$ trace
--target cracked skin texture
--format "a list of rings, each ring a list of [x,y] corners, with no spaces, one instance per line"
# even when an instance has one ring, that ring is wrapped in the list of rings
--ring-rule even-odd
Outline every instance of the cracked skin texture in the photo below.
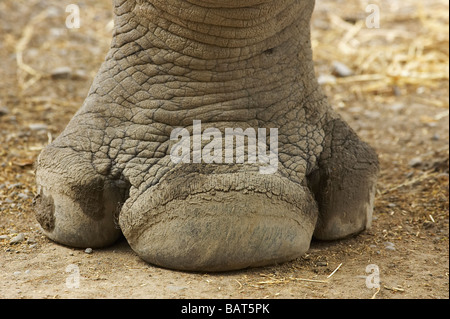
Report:
[[[93,83],[85,102],[58,138],[41,153],[37,161],[36,176],[39,194],[36,200],[36,216],[47,236],[56,242],[75,247],[103,247],[114,243],[122,232],[136,253],[147,262],[167,268],[191,271],[225,271],[266,265],[295,259],[308,251],[312,236],[324,240],[335,240],[359,233],[370,226],[378,167],[377,156],[330,107],[315,78],[310,41],[310,19],[315,3],[310,0],[189,0],[115,0],[115,27],[111,48]],[[192,131],[193,120],[202,120],[202,129],[217,128],[224,132],[225,128],[277,128],[279,133],[279,170],[273,175],[260,175],[256,164],[174,164],[170,158],[170,151],[175,142],[170,140],[171,131],[179,127]]]

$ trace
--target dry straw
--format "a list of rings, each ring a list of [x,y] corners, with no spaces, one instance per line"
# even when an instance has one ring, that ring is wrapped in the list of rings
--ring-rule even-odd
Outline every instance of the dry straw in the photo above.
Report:
[[[448,1],[434,1],[426,2],[416,1],[373,1],[379,3],[380,15],[380,23],[379,28],[368,28],[366,21],[368,16],[365,12],[363,2],[353,10],[344,8],[337,14],[327,10],[325,17],[321,16],[323,28],[313,29],[313,44],[315,56],[315,60],[320,61],[333,59],[344,63],[355,72],[352,76],[338,78],[327,85],[336,86],[346,85],[347,93],[352,92],[362,96],[373,94],[392,94],[396,91],[392,88],[401,88],[413,92],[425,88],[435,89],[444,86],[448,91],[449,69],[449,12]],[[441,107],[448,107],[448,96],[443,98],[427,99],[427,103]]]
[[[316,61],[326,61],[337,60],[344,63],[354,71],[354,75],[338,78],[327,85],[345,87],[346,94],[354,94],[358,96],[367,96],[367,94],[395,94],[395,88],[406,88],[406,90],[416,90],[422,88],[438,88],[444,86],[448,91],[449,69],[449,35],[448,31],[449,17],[448,1],[438,0],[424,2],[418,1],[373,1],[380,6],[380,28],[368,28],[366,22],[368,15],[365,11],[366,2],[361,0],[344,3],[340,13],[329,11],[319,12],[314,18],[318,20],[322,19],[322,27],[313,27],[313,46]],[[39,54],[36,60],[23,58],[25,54],[30,48],[30,43],[45,26],[52,14],[51,10],[45,9],[40,12],[36,12],[22,30],[22,36],[15,44],[19,86],[23,91],[34,85],[39,85],[39,81],[50,76],[52,70],[39,62],[39,58],[47,56],[55,56],[55,48],[61,47],[70,48],[71,44],[62,42],[65,37],[51,39],[47,42],[41,41],[38,48]],[[111,34],[111,19],[102,20],[94,18],[100,8],[88,8],[83,11],[83,21],[89,25],[76,31],[80,36],[100,38],[102,45],[109,43]],[[426,99],[428,104],[441,107],[448,107],[448,98],[440,98]],[[109,0],[99,1],[103,9],[110,6]],[[327,7],[326,2],[317,5],[319,10]],[[105,53],[99,52],[99,62]],[[28,1],[30,6],[35,1]],[[88,53],[87,57],[92,58]]]

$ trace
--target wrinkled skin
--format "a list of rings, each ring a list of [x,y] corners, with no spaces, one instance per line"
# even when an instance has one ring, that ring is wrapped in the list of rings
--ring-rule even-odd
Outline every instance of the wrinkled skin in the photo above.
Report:
[[[330,107],[315,78],[310,41],[310,20],[314,5],[313,0],[115,0],[115,30],[111,48],[93,83],[85,102],[59,137],[39,155],[36,174],[39,193],[36,200],[36,216],[47,236],[57,242],[74,247],[103,247],[114,243],[123,232],[133,250],[147,262],[168,268],[192,271],[221,271],[266,265],[296,259],[308,250],[312,237],[323,240],[334,240],[356,234],[370,227],[378,166],[377,156]],[[177,127],[192,129],[193,120],[201,120],[204,128],[279,128],[279,164],[276,174],[262,175],[255,164],[175,164],[168,155],[175,142],[170,140],[170,133]]]

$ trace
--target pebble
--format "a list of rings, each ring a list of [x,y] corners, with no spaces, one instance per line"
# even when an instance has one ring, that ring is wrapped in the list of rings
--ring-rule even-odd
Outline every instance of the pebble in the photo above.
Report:
[[[64,35],[67,31],[66,29],[60,28],[52,28],[48,31],[50,31],[50,35],[53,37],[59,37]]]
[[[19,188],[23,186],[23,183],[16,183],[8,185],[8,190],[15,188]]]
[[[85,253],[90,254],[94,253],[93,252],[93,249],[91,248],[86,248],[85,251]]]
[[[22,233],[19,234],[11,239],[9,243],[12,245],[15,244],[17,244],[25,240],[25,235]]]
[[[9,109],[5,107],[0,107],[0,116],[3,116],[9,114]]]
[[[47,17],[52,18],[56,17],[60,17],[62,13],[61,10],[61,8],[53,6],[48,6],[47,10],[46,8]]]
[[[399,103],[391,105],[391,110],[396,111],[400,111],[404,109],[405,108],[405,104]]]
[[[395,96],[402,96],[402,92],[400,88],[398,86],[394,86],[393,88],[393,92]]]
[[[414,158],[409,162],[409,166],[414,168],[419,166],[421,165],[423,161],[422,158],[419,157],[415,157],[417,158]]]
[[[20,192],[17,196],[22,199],[28,199],[29,198],[27,194],[21,193]]]
[[[364,115],[366,118],[373,119],[377,119],[381,117],[381,113],[376,111],[370,111],[366,110],[365,112],[364,110]]]
[[[432,138],[431,137],[432,141],[439,141],[440,139],[440,135],[438,134],[434,134]]]
[[[0,235],[0,240],[9,239],[9,236],[7,235]]]
[[[354,73],[349,67],[342,63],[337,61],[333,62],[333,74],[339,77],[345,77],[352,76]]]
[[[396,250],[395,245],[394,243],[390,242],[386,242],[384,243],[385,245],[386,250],[394,251]]]
[[[336,77],[332,75],[328,75],[324,74],[326,75],[319,75],[318,79],[318,83],[321,85],[328,84],[335,84],[336,82]]]
[[[63,66],[53,69],[51,72],[51,77],[54,79],[63,79],[67,78],[71,75],[72,71],[73,70],[69,67],[67,66]]]
[[[187,289],[187,287],[173,285],[169,285],[168,287],[167,285],[167,289],[174,292],[177,292]]]
[[[89,78],[89,76],[86,71],[82,70],[75,70],[72,76],[73,79],[76,80],[85,80]]]

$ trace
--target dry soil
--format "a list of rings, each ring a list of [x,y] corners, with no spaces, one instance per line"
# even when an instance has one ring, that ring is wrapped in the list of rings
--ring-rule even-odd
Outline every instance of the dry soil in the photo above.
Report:
[[[362,138],[371,144],[380,155],[381,169],[372,228],[356,237],[334,242],[313,242],[310,251],[301,258],[281,265],[219,274],[175,272],[143,263],[123,239],[110,248],[94,250],[90,253],[56,244],[43,236],[34,217],[32,203],[35,192],[33,163],[42,148],[60,133],[84,100],[92,80],[108,49],[112,27],[111,3],[107,0],[80,0],[81,28],[69,30],[65,25],[67,0],[2,0],[0,7],[0,298],[347,298],[449,298],[449,168],[448,1],[426,1],[426,8],[421,1],[372,1],[380,10],[380,28],[369,28],[366,20],[372,12],[366,12],[368,1],[318,1],[313,21],[313,42],[317,73],[330,101]],[[380,280],[379,288],[373,287],[377,273]],[[345,65],[352,72],[336,66],[336,61]],[[74,279],[79,272],[79,285]]]

